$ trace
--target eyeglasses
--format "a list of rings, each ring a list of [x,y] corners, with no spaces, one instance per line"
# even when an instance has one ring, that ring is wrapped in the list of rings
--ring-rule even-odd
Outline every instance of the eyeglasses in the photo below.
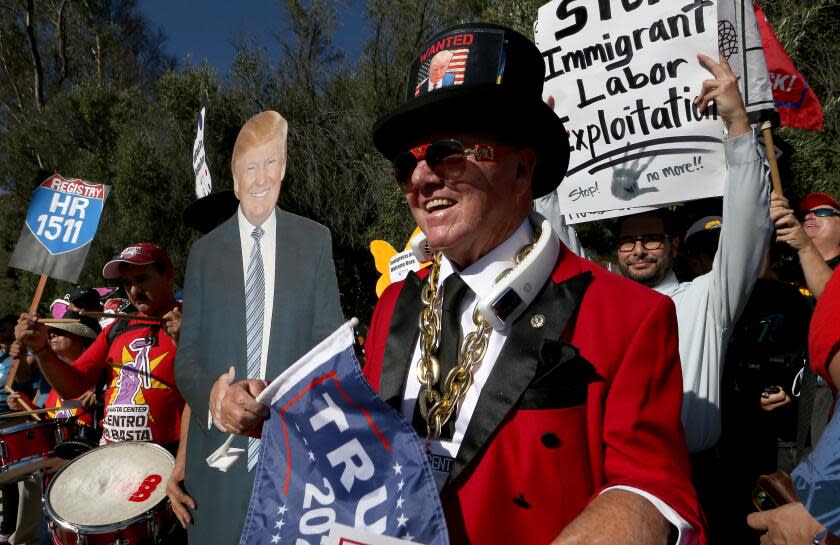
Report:
[[[66,334],[64,331],[56,329],[48,329],[47,333],[48,339],[55,337],[61,336],[65,336]]]
[[[635,247],[637,241],[641,241],[643,248],[650,251],[659,249],[663,246],[663,241],[669,236],[666,234],[646,234],[642,235],[619,237],[619,252],[631,252]]]
[[[832,208],[815,208],[801,213],[801,217],[803,218],[809,214],[812,214],[817,217],[823,217],[840,216],[840,212]]]
[[[512,146],[489,144],[474,144],[467,146],[455,139],[444,139],[436,142],[415,147],[408,151],[398,154],[393,161],[394,173],[397,182],[402,186],[408,184],[417,165],[420,161],[425,160],[430,169],[443,178],[452,179],[462,175],[466,168],[466,160],[469,155],[475,162],[490,161],[496,161],[501,155],[516,150]]]

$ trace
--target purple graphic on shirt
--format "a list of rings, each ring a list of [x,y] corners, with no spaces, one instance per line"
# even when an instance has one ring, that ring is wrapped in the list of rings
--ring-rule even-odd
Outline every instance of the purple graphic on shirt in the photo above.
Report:
[[[120,379],[118,385],[118,393],[112,404],[117,405],[133,404],[133,400],[139,391],[141,386],[141,379],[146,387],[150,387],[150,366],[149,353],[153,344],[153,339],[144,338],[140,338],[132,341],[128,346],[131,351],[136,352],[135,359],[131,362],[127,362],[123,364],[120,370]]]

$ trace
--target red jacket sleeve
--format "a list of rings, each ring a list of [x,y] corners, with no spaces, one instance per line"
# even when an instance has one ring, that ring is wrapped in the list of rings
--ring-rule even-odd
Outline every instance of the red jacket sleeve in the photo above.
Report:
[[[833,274],[826,286],[817,303],[810,322],[809,343],[809,353],[811,365],[813,370],[832,384],[836,392],[838,385],[832,383],[829,374],[828,365],[831,360],[840,349],[840,311],[840,271],[840,266]]]
[[[690,479],[690,469],[680,417],[682,398],[682,378],[679,357],[676,316],[673,302],[667,298],[660,298],[641,323],[632,338],[620,364],[616,369],[605,401],[603,438],[605,443],[604,464],[606,481],[604,488],[617,485],[631,486],[645,491],[662,500],[698,529],[703,528],[697,500]]]

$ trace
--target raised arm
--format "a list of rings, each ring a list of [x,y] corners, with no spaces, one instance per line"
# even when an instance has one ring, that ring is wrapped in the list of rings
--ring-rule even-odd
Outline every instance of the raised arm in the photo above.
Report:
[[[724,142],[727,165],[723,199],[723,220],[718,248],[711,273],[711,300],[718,311],[720,330],[729,329],[737,319],[747,302],[762,267],[765,249],[769,243],[772,227],[768,218],[770,185],[768,179],[769,171],[758,155],[756,138],[750,127],[735,77],[724,58],[718,64],[705,55],[699,55],[701,63],[711,71],[715,78],[704,83],[697,101],[702,110],[713,100],[728,130],[728,136]]]

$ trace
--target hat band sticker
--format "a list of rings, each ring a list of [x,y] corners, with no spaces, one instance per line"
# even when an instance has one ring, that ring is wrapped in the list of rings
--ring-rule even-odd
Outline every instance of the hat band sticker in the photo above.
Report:
[[[413,65],[409,80],[413,86],[409,90],[410,95],[419,96],[449,87],[464,85],[487,84],[500,84],[503,67],[503,55],[504,32],[496,30],[478,30],[460,29],[454,33],[436,40],[424,49]]]

